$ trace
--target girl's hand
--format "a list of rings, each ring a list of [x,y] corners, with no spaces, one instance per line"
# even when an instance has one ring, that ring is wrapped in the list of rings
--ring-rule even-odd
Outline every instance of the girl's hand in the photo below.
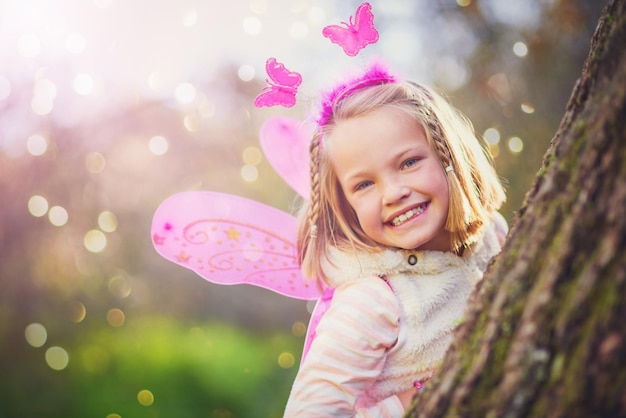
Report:
[[[416,393],[419,390],[416,388],[411,388],[399,394],[397,394],[397,395],[401,402],[406,412],[412,403],[413,397]]]

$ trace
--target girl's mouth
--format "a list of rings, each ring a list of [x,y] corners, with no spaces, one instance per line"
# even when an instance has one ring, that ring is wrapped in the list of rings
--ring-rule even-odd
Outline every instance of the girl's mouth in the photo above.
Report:
[[[399,226],[411,219],[415,217],[424,212],[429,203],[426,202],[415,208],[411,209],[404,213],[394,218],[389,222],[394,226]]]

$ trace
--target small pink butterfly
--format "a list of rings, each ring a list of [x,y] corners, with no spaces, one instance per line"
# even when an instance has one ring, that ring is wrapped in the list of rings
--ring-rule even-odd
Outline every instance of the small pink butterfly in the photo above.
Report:
[[[263,92],[257,96],[254,102],[256,107],[271,107],[276,105],[280,105],[286,107],[290,107],[295,106],[297,90],[302,82],[302,78],[300,74],[289,70],[281,63],[277,62],[275,58],[269,58],[266,62],[266,71],[269,77],[267,80],[268,85],[263,88]]]
[[[350,56],[355,56],[366,46],[377,42],[379,38],[379,34],[374,25],[374,18],[371,5],[366,2],[360,5],[357,9],[354,18],[351,15],[349,23],[341,22],[341,25],[330,25],[323,28],[322,32],[323,36],[329,38],[332,42],[341,46],[346,54]]]

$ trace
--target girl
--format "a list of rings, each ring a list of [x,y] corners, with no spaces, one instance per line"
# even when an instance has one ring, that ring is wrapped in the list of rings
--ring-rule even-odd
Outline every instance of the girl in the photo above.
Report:
[[[306,277],[317,278],[336,290],[331,305],[317,327],[317,334],[295,380],[285,412],[285,417],[401,417],[409,405],[414,392],[434,374],[451,341],[453,329],[462,319],[468,297],[491,259],[498,251],[508,227],[497,211],[505,199],[503,188],[486,151],[476,137],[469,122],[433,91],[413,82],[399,81],[378,64],[374,64],[363,75],[337,86],[322,98],[320,118],[310,146],[311,164],[311,200],[303,207],[298,238],[303,272]]]

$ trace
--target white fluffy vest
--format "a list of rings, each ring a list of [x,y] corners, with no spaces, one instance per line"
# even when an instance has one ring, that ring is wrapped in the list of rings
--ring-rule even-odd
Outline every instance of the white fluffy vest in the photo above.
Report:
[[[415,380],[428,380],[437,369],[451,342],[453,329],[463,320],[467,300],[475,285],[481,278],[490,259],[499,252],[500,248],[494,224],[484,228],[483,236],[460,257],[450,252],[393,250],[389,249],[376,254],[342,252],[331,248],[328,261],[323,267],[333,287],[365,277],[378,276],[387,280],[398,299],[401,310],[400,329],[396,345],[390,350],[382,373],[363,399],[359,401],[359,407],[365,407],[411,387]]]

